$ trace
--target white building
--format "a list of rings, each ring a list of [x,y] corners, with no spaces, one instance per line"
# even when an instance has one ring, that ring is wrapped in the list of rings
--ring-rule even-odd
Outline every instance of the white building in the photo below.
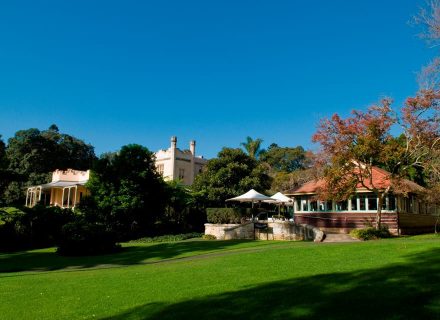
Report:
[[[65,170],[55,170],[52,174],[52,182],[45,184],[33,186],[27,188],[26,199],[25,205],[28,207],[32,207],[39,203],[44,205],[57,206],[64,208],[74,208],[88,192],[85,185],[89,179],[90,174],[90,170],[84,171],[69,169]]]
[[[195,151],[196,145],[196,141],[190,141],[190,150],[180,150],[177,146],[177,139],[174,135],[171,139],[171,145],[169,149],[165,150],[160,150],[155,153],[156,161],[155,163],[157,171],[163,176],[165,180],[181,180],[186,185],[191,185],[193,182],[196,175],[200,173],[208,161],[201,156],[196,156]]]

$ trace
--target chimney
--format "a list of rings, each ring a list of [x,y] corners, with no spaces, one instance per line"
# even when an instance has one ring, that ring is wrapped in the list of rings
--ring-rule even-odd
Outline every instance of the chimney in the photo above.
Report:
[[[197,141],[194,140],[190,141],[190,150],[193,156],[195,156],[195,150],[196,142]]]
[[[176,149],[177,143],[177,138],[176,136],[172,136],[171,139],[171,147],[172,149]]]

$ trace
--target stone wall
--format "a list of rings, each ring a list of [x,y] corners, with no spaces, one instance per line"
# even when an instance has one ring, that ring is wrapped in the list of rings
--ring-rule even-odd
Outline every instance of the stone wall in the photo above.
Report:
[[[215,235],[216,239],[222,240],[241,239],[253,239],[253,233],[254,227],[252,222],[248,222],[243,224],[208,224],[210,223],[205,224],[205,234]]]
[[[310,240],[318,242],[322,241],[324,237],[324,233],[319,229],[309,225],[298,225],[290,221],[276,221],[272,222],[260,221],[258,223],[268,223],[268,229],[254,229],[254,222],[247,222],[243,224],[205,224],[205,234],[213,235],[220,240],[243,239],[276,240]]]

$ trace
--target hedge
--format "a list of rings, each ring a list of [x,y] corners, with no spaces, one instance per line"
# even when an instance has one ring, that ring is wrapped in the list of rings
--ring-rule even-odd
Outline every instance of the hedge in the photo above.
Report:
[[[227,224],[229,223],[236,224],[241,222],[242,218],[248,218],[257,213],[256,209],[244,208],[207,208],[206,211],[207,215],[207,219],[209,223],[220,224]]]

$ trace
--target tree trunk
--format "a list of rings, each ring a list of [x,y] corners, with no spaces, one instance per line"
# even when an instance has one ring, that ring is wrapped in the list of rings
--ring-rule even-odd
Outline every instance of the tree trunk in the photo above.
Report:
[[[376,217],[375,226],[377,230],[381,228],[381,221],[382,215],[381,217],[382,211],[382,207],[385,196],[385,194],[381,193],[379,194],[378,195],[378,204]]]

